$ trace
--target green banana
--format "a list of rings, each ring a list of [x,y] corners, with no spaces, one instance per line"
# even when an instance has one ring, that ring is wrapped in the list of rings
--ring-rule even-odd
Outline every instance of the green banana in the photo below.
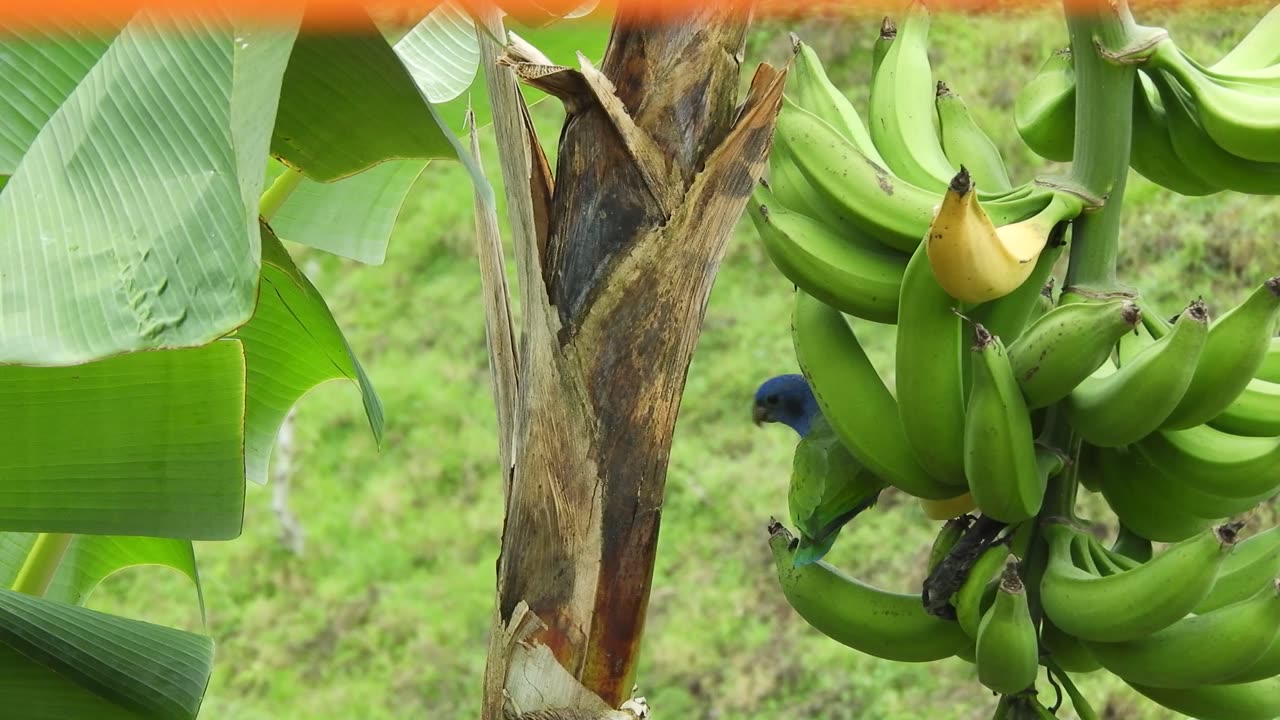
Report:
[[[972,117],[962,98],[940,80],[936,87],[935,103],[942,149],[951,166],[968,168],[977,186],[1001,192],[1011,190],[1012,186],[1002,157],[997,147]]]
[[[1073,564],[1078,568],[1090,574],[1104,577],[1108,574],[1098,567],[1091,551],[1092,537],[1084,533],[1078,532],[1071,537],[1070,553]]]
[[[1256,377],[1264,381],[1280,383],[1280,337],[1276,337],[1271,340],[1269,347],[1262,364],[1259,368]]]
[[[1218,61],[1208,68],[1215,72],[1226,73],[1259,69],[1280,63],[1280,43],[1275,42],[1280,35],[1280,4],[1265,14],[1253,28],[1225,55]]]
[[[1134,328],[1134,332],[1123,335],[1116,346],[1112,359],[1116,367],[1123,367],[1133,359],[1142,350],[1155,343],[1155,338],[1146,330],[1145,325],[1140,322],[1138,326]]]
[[[945,558],[970,526],[972,519],[967,515],[962,515],[945,522],[935,539],[930,550],[927,566],[928,571],[932,572]]]
[[[984,614],[978,628],[976,640],[975,659],[979,681],[987,687],[999,693],[1010,694],[1021,692],[1033,686],[1038,673],[1039,647],[1036,628],[1031,616],[1025,589],[1016,569],[1018,563],[1012,562],[1007,565],[990,608]]]
[[[1280,144],[1275,141],[1280,132],[1280,96],[1269,93],[1259,84],[1206,70],[1186,57],[1172,40],[1166,39],[1156,45],[1146,66],[1161,71],[1170,82],[1177,82],[1196,109],[1200,123],[1214,143],[1235,156],[1262,163],[1280,162]]]
[[[1269,437],[1280,436],[1280,383],[1257,379],[1253,379],[1228,407],[1208,423],[1215,428],[1238,435],[1261,437]]]
[[[780,203],[788,209],[818,220],[833,228],[840,228],[842,232],[848,232],[854,244],[862,244],[864,238],[880,247],[879,243],[850,227],[843,217],[829,212],[827,204],[816,201],[814,190],[795,164],[794,156],[782,137],[776,136],[769,157],[769,168],[768,187]]]
[[[1134,568],[1138,563],[1122,556],[1117,557],[1112,553],[1093,536],[1083,536],[1085,547],[1094,566],[1102,576],[1108,576],[1118,574]]]
[[[829,123],[869,157],[880,165],[884,166],[884,161],[875,147],[866,126],[850,101],[830,80],[820,60],[812,47],[802,42],[793,33],[792,37],[795,56],[793,69],[787,74],[786,93],[801,107]]]
[[[1210,328],[1192,379],[1176,408],[1164,421],[1162,427],[1169,429],[1186,429],[1210,421],[1228,407],[1247,386],[1263,362],[1280,318],[1280,275],[1267,280],[1239,305],[1216,320]]]
[[[964,349],[962,320],[955,310],[956,302],[938,284],[933,275],[925,245],[920,245],[907,264],[898,305],[898,329],[896,337],[895,384],[899,411],[907,442],[920,464],[938,481],[957,486],[965,485],[965,378],[962,363]]]
[[[1216,144],[1206,131],[1198,114],[1195,101],[1165,70],[1156,69],[1149,75],[1155,84],[1164,110],[1171,141],[1177,157],[1193,176],[1207,185],[1243,193],[1271,195],[1280,194],[1280,163],[1257,162],[1234,155]]]
[[[1017,383],[1003,343],[979,324],[975,326],[974,360],[972,364],[973,380],[964,420],[964,469],[972,497],[983,514],[1007,523],[1019,522],[1035,515],[1042,504],[1046,480],[1037,457],[1029,412]]]
[[[897,35],[872,79],[868,112],[871,137],[893,173],[918,187],[941,192],[945,189],[958,168],[952,166],[944,153],[935,127],[934,88],[927,50],[930,16],[923,3],[913,2],[907,9]]]
[[[907,444],[899,416],[897,403],[870,362],[845,318],[835,309],[801,291],[797,291],[792,321],[793,339],[797,360],[816,397],[820,408],[841,441],[858,461],[884,480],[913,496],[939,500],[951,498],[956,494],[956,487],[935,480],[920,466]]]
[[[1062,631],[1046,617],[1042,621],[1040,635],[1041,642],[1048,651],[1048,658],[1067,671],[1075,673],[1088,673],[1096,671],[1102,667],[1080,640]]]
[[[1096,468],[1098,489],[1121,522],[1133,532],[1146,539],[1158,542],[1178,542],[1200,534],[1213,525],[1212,519],[1200,517],[1185,505],[1151,487],[1150,482],[1142,482],[1143,474],[1152,472],[1151,466],[1135,452],[1099,451],[1092,458]]]
[[[1121,368],[1115,369],[1106,364],[1070,392],[1066,401],[1066,415],[1072,427],[1086,442],[1101,447],[1116,447],[1136,442],[1159,428],[1179,404],[1197,372],[1197,360],[1207,342],[1208,327],[1207,315],[1202,304],[1195,302],[1186,308],[1169,334],[1144,349]]]
[[[990,546],[974,561],[964,582],[950,600],[955,608],[957,624],[968,637],[976,640],[981,620],[994,598],[994,581],[1008,562],[1017,559],[1002,542]]]
[[[1138,84],[1133,93],[1133,126],[1130,164],[1132,168],[1152,182],[1185,196],[1206,196],[1223,191],[1224,187],[1205,181],[1180,158],[1174,146],[1165,109],[1160,101],[1159,91],[1148,77],[1141,73],[1137,74]]]
[[[872,54],[872,79],[877,75],[885,57],[896,38],[898,31],[896,24],[889,16],[884,16],[881,23],[879,33],[873,45]]]
[[[1209,592],[1221,564],[1234,544],[1234,533],[1226,526],[1173,545],[1147,562],[1131,570],[1107,577],[1099,577],[1077,567],[1071,560],[1070,546],[1074,530],[1059,523],[1049,523],[1042,528],[1050,545],[1049,560],[1042,579],[1040,599],[1046,616],[1060,629],[1083,640],[1118,642],[1137,639],[1168,627],[1186,615]]]
[[[1210,591],[1193,610],[1196,614],[1209,612],[1246,599],[1258,593],[1280,574],[1280,526],[1250,537],[1238,543],[1231,554],[1226,558]]]
[[[1033,152],[1049,160],[1067,162],[1071,160],[1074,146],[1074,113],[1076,89],[1072,57],[1069,48],[1051,53],[1030,82],[1023,86],[1016,99],[1014,111],[1016,128],[1023,141]]]
[[[1148,636],[1124,642],[1087,642],[1093,656],[1108,670],[1128,681],[1151,687],[1188,688],[1217,683],[1237,675],[1260,659],[1280,632],[1280,587],[1273,583],[1272,588],[1251,598],[1204,614],[1188,616]]]
[[[953,656],[971,642],[955,623],[925,613],[918,594],[894,593],[865,584],[822,561],[798,567],[794,563],[795,540],[784,527],[775,522],[770,525],[769,545],[773,555],[779,583],[789,604],[811,626],[836,641],[858,651],[881,658],[903,662],[929,662]]]
[[[1053,284],[1053,279],[1051,276],[1048,281],[1042,288],[1041,292],[1037,294],[1033,302],[1031,311],[1027,318],[1028,322],[1034,322],[1056,307],[1052,294]]]
[[[1250,498],[1274,491],[1280,483],[1280,438],[1245,437],[1226,433],[1207,426],[1198,426],[1185,430],[1156,432],[1142,441],[1143,457],[1172,473],[1188,485],[1209,494],[1229,498]]]
[[[784,207],[770,191],[770,187],[762,182],[758,184],[749,207],[749,214],[770,259],[782,274],[810,295],[847,314],[878,322],[893,323],[898,319],[898,299],[907,257],[870,244],[865,245],[819,221]]]
[[[1274,720],[1280,716],[1280,676],[1247,684],[1225,685],[1208,685],[1187,689],[1157,688],[1129,682],[1133,689],[1160,705],[1179,713],[1202,720]]]
[[[831,213],[890,247],[908,253],[920,245],[933,219],[934,209],[942,200],[942,193],[925,190],[895,176],[869,158],[828,124],[784,97],[783,106],[776,123],[776,134],[788,145],[798,167],[815,191],[815,201],[827,204]],[[1052,190],[1032,184],[1025,184],[996,199],[982,201],[982,206],[995,225],[1006,225],[1032,217],[1049,205],[1056,195]]]
[[[1151,541],[1138,535],[1127,528],[1124,524],[1120,523],[1117,529],[1117,535],[1110,550],[1113,555],[1125,557],[1140,563],[1151,559],[1153,550]]]
[[[1212,520],[1217,520],[1245,512],[1275,494],[1275,489],[1269,488],[1255,495],[1240,497],[1212,493],[1184,480],[1184,474],[1175,467],[1164,464],[1158,457],[1150,453],[1141,442],[1128,449],[1133,458],[1126,466],[1130,475],[1128,482],[1139,485],[1146,494],[1158,494],[1163,498],[1161,502],[1169,502],[1196,517]],[[1123,452],[1118,450],[1107,450],[1106,452]]]
[[[1276,636],[1263,654],[1256,660],[1240,671],[1233,674],[1223,682],[1228,684],[1249,683],[1260,681],[1280,675],[1280,636]],[[1265,594],[1271,592],[1269,589],[1261,592]],[[1274,628],[1265,628],[1266,631]]]
[[[1076,302],[1056,307],[1024,330],[1017,340],[1009,346],[1010,361],[1028,406],[1033,409],[1047,406],[1063,398],[1107,361],[1118,340],[1137,325],[1141,316],[1137,305],[1123,297],[1101,302]]]

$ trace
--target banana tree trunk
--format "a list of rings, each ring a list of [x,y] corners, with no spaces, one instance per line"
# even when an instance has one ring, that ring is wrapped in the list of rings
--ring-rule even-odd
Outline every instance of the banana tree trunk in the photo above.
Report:
[[[552,66],[529,47],[500,47],[489,41],[486,67],[515,242],[523,312],[510,431],[506,516],[497,568],[497,593],[485,682],[484,719],[519,713],[550,719],[574,707],[596,718],[627,699],[633,681],[651,583],[671,440],[686,375],[724,246],[765,166],[785,73],[762,64],[744,102],[736,102],[747,17],[705,6],[667,24],[628,22],[625,2],[619,10],[600,69],[583,60],[578,68]],[[516,77],[556,95],[568,109],[553,178],[515,88]],[[504,37],[497,16],[484,19],[493,36]]]

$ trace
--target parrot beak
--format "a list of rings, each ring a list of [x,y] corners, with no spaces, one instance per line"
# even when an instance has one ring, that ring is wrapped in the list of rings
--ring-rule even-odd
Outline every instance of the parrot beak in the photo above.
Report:
[[[755,405],[753,408],[753,422],[758,428],[764,422],[768,420],[768,413],[766,408],[760,405]]]

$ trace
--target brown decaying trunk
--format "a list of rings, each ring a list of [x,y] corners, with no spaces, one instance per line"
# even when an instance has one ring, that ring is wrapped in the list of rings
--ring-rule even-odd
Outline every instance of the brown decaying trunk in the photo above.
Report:
[[[625,7],[620,11],[601,67],[559,68],[506,59],[502,67],[485,68],[496,97],[510,100],[510,72],[559,96],[567,109],[553,185],[539,173],[539,148],[503,170],[507,182],[523,180],[522,203],[512,205],[523,305],[518,392],[514,414],[513,458],[498,574],[497,604],[486,681],[485,718],[501,718],[502,689],[514,673],[508,625],[521,602],[545,625],[525,641],[548,646],[561,666],[613,708],[630,693],[649,596],[671,440],[687,370],[724,246],[764,167],[781,98],[783,73],[762,65],[742,106],[735,103],[747,18],[710,8],[692,9],[684,21],[660,25],[625,22]],[[525,138],[527,125],[494,109],[499,143]]]

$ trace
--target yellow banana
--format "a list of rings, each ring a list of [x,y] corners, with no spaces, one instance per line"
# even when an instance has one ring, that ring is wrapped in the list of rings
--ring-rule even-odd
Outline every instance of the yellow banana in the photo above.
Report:
[[[962,168],[952,180],[926,235],[926,245],[930,262],[938,282],[951,296],[968,303],[983,303],[1011,293],[1025,282],[1036,267],[1036,260],[1049,244],[1052,231],[1061,222],[1074,218],[1083,208],[1082,200],[1073,196],[1056,194],[1046,206],[1031,218],[997,228],[978,200],[974,184],[966,168]]]

